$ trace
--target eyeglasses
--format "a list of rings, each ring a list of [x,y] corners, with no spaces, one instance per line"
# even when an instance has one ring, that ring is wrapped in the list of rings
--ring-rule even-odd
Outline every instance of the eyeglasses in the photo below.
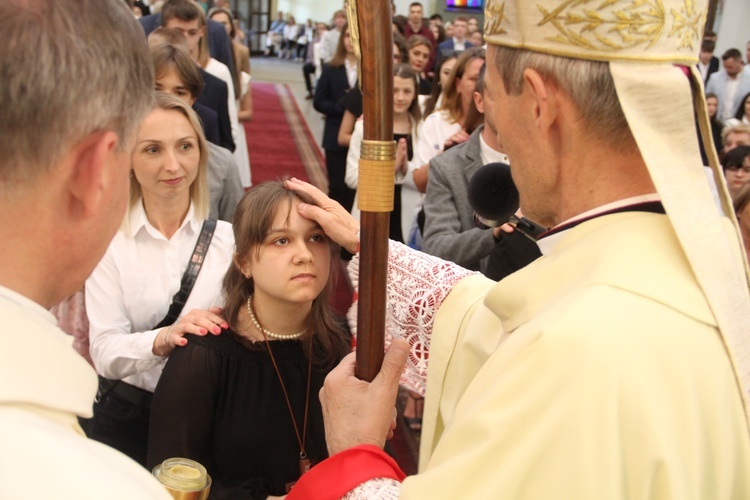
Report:
[[[750,166],[741,166],[743,167],[735,166],[730,166],[726,167],[727,172],[728,171],[736,172],[740,170],[747,174],[750,174]]]

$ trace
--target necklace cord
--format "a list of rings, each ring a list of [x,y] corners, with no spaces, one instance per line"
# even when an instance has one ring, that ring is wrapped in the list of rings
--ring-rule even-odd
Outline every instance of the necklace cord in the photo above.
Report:
[[[253,315],[254,321],[263,335],[264,340],[266,345],[273,365],[282,389],[292,421],[295,433],[300,449],[300,460],[307,458],[305,447],[311,384],[312,352],[312,335],[309,336],[309,346],[310,350],[308,354],[308,373],[307,388],[305,404],[304,419],[301,437],[288,394],[279,369],[272,351],[272,349],[264,328],[260,327]],[[249,310],[253,310],[248,302]]]

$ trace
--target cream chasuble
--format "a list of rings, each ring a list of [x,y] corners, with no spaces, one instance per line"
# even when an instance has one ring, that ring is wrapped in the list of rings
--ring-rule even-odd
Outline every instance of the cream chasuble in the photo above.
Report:
[[[552,252],[497,284],[476,275],[459,282],[439,309],[432,338],[419,475],[407,478],[402,487],[401,498],[608,498],[750,498],[750,438],[737,441],[736,435],[747,435],[740,390],[711,313],[665,215],[629,212],[599,217],[566,231]]]

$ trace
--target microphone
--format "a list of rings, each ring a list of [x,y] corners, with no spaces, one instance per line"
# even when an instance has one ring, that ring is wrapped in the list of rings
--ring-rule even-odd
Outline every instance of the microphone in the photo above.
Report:
[[[518,191],[512,179],[509,165],[500,162],[487,164],[479,168],[470,180],[468,188],[468,195],[470,203],[475,211],[474,216],[475,224],[482,229],[489,229],[508,223],[514,223],[517,231],[533,241],[547,229],[524,217],[519,218],[515,214],[519,207],[519,196]]]

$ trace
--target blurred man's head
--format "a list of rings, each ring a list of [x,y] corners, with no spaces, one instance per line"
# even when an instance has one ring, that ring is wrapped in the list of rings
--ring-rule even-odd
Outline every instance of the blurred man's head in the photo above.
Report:
[[[729,76],[733,78],[737,76],[743,70],[742,55],[738,49],[733,48],[726,51],[722,56],[722,60],[724,69]]]
[[[200,40],[205,34],[205,25],[202,17],[199,11],[200,7],[193,0],[169,0],[163,7],[161,15],[161,23],[162,27],[180,30],[187,40],[189,51],[194,60],[198,61]]]
[[[412,2],[409,7],[408,20],[411,25],[418,25],[422,23],[423,15],[423,7],[421,3],[417,2]]]
[[[701,45],[701,48],[699,54],[699,61],[705,65],[708,65],[713,55],[715,48],[715,42],[708,40],[704,40]]]
[[[22,257],[30,259],[27,267],[10,269],[13,257],[6,254],[0,267],[3,283],[45,306],[50,307],[78,289],[100,259],[123,218],[127,203],[130,156],[138,127],[153,104],[154,73],[142,28],[122,0],[4,0],[0,6],[0,72],[3,76],[0,88],[0,179],[0,217],[12,217],[0,223],[5,232],[0,238],[17,253],[25,253],[24,245],[35,245],[35,250]],[[15,236],[13,226],[26,224],[25,213],[12,213],[8,207],[23,207],[30,203],[36,231]],[[49,245],[53,245],[54,265],[51,269],[44,258]],[[21,284],[11,282],[20,274],[24,276]]]
[[[467,33],[467,19],[462,16],[457,16],[453,21],[453,37],[462,42],[465,38]]]
[[[333,15],[333,24],[335,29],[341,30],[343,26],[347,23],[347,19],[346,14],[343,10],[338,10]]]

